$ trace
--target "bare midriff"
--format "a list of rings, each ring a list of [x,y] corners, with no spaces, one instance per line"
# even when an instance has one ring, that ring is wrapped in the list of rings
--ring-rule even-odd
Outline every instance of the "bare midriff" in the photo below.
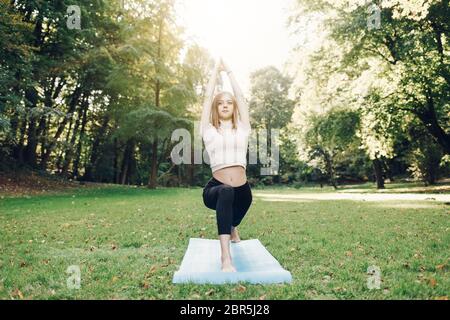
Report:
[[[233,187],[236,187],[244,185],[247,181],[246,175],[246,171],[244,167],[237,165],[236,166],[232,166],[223,168],[218,170],[213,173],[213,177],[223,183],[229,185]]]

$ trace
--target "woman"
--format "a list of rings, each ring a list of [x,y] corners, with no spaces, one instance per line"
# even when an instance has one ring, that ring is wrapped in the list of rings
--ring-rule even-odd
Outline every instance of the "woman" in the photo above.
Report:
[[[240,239],[237,228],[250,207],[252,200],[252,193],[246,177],[246,156],[248,144],[248,138],[251,131],[249,119],[248,106],[232,72],[220,58],[215,66],[208,84],[204,102],[200,126],[200,133],[203,139],[209,158],[213,177],[208,182],[203,190],[203,201],[207,207],[216,211],[218,233],[221,247],[221,254],[222,272],[235,272],[230,252],[230,241],[239,243]],[[227,71],[235,96],[228,92],[222,91],[213,96],[217,78],[221,71]],[[240,116],[238,120],[238,111]]]

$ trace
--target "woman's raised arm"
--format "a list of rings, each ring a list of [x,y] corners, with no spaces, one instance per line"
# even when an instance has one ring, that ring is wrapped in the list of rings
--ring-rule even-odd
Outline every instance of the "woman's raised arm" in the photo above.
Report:
[[[215,65],[210,78],[206,89],[201,118],[200,125],[200,134],[201,136],[205,127],[209,124],[210,120],[211,111],[214,92],[221,62],[218,58]]]
[[[245,99],[241,89],[236,80],[233,73],[227,64],[222,60],[222,64],[229,77],[232,88],[238,105],[239,113],[240,114],[242,123],[248,128],[250,128],[250,124],[249,111],[248,105]]]

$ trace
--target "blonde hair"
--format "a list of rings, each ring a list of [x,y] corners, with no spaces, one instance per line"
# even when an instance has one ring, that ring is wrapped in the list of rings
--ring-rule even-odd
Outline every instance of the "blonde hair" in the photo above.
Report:
[[[233,104],[232,123],[232,127],[233,129],[237,129],[238,114],[238,109],[237,102],[234,96],[234,95],[227,91],[219,91],[221,92],[217,93],[213,100],[212,105],[211,111],[212,125],[217,129],[219,129],[219,118],[218,105],[219,99],[223,97],[224,93],[230,95]]]

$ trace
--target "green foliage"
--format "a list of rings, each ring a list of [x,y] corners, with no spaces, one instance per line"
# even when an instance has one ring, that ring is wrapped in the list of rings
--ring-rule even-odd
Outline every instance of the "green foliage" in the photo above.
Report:
[[[319,169],[328,176],[332,184],[335,184],[336,174],[336,169],[337,161],[341,160],[346,157],[354,156],[355,151],[359,145],[359,139],[355,136],[359,126],[359,114],[354,111],[350,111],[343,109],[335,108],[324,114],[320,114],[314,115],[311,121],[311,126],[306,130],[306,134],[303,138],[303,143],[307,146],[308,150],[309,159],[312,165]]]
[[[343,50],[343,56],[338,69],[346,71],[352,77],[358,77],[368,66],[364,63],[372,59],[377,59],[384,64],[383,68],[384,74],[380,73],[379,77],[390,79],[391,94],[383,98],[383,104],[391,106],[391,113],[407,111],[415,115],[446,152],[450,152],[449,116],[450,104],[450,60],[448,39],[450,34],[450,23],[448,17],[450,13],[450,7],[448,1],[435,1],[412,10],[415,14],[406,14],[411,10],[410,5],[401,3],[396,7],[386,3],[378,3],[381,12],[381,24],[379,28],[369,30],[367,26],[368,16],[366,5],[359,5],[350,10],[343,11],[345,5],[337,0],[328,10],[337,14],[328,17],[326,24],[331,32],[331,38],[336,41]],[[308,6],[310,1],[304,1]]]
[[[410,148],[408,155],[410,165],[408,169],[414,179],[423,181],[427,184],[435,184],[437,180],[441,177],[442,173],[446,172],[445,167],[446,167],[445,163],[441,163],[444,155],[440,146],[433,140],[431,136],[427,134],[426,130],[419,126],[414,126],[413,123],[409,129],[409,133],[411,141]]]
[[[148,145],[155,135],[162,138],[158,143],[156,160],[166,162],[167,145],[166,141],[172,129],[181,127],[192,129],[191,119],[195,117],[194,105],[198,104],[197,86],[203,85],[205,68],[210,62],[209,53],[197,45],[186,46],[182,37],[183,30],[175,23],[174,0],[147,1],[141,0],[126,1],[124,9],[121,1],[94,1],[84,0],[75,2],[53,1],[1,0],[0,5],[0,121],[1,141],[6,153],[15,156],[19,164],[65,173],[83,179],[99,179],[106,182],[140,182],[150,175],[140,173],[148,161]],[[74,4],[81,8],[81,30],[67,28],[68,6]],[[181,60],[181,53],[186,48],[185,62]]]
[[[297,88],[303,112],[294,119],[299,126],[307,128],[315,127],[315,112],[325,113],[336,107],[344,107],[359,113],[360,127],[355,133],[360,141],[360,149],[364,151],[367,159],[355,148],[347,149],[347,155],[353,153],[354,159],[361,159],[359,170],[353,171],[367,176],[367,164],[374,160],[392,164],[400,174],[408,167],[418,168],[417,159],[407,156],[410,138],[407,128],[412,125],[421,126],[423,134],[429,136],[418,140],[422,152],[431,145],[438,147],[447,155],[450,151],[450,88],[449,21],[450,7],[448,1],[411,2],[402,0],[386,2],[379,1],[363,2],[355,0],[347,1],[339,0],[325,1],[299,0],[289,20],[290,24],[302,30],[306,20],[322,38],[304,41],[298,48],[299,74]],[[323,144],[335,145],[335,136],[325,134],[319,130],[309,132],[310,139],[321,137]],[[372,13],[367,10],[375,5],[380,9],[380,28],[369,28]],[[336,167],[348,167],[344,156],[341,163],[336,159]],[[307,149],[311,144],[306,137],[302,148]],[[315,154],[326,154],[322,149],[315,147]],[[385,167],[383,171],[388,174],[391,168]],[[441,176],[445,171],[442,167],[438,171]],[[333,153],[329,152],[327,156],[331,160]]]
[[[191,123],[183,119],[177,119],[167,112],[146,106],[128,113],[127,115],[117,131],[116,131],[114,136],[117,137],[123,141],[126,141],[130,139],[134,139],[143,143],[150,143],[157,137],[168,138],[174,129],[180,128],[180,126],[187,126]]]
[[[267,67],[256,71],[251,74],[251,99],[249,103],[249,107],[250,115],[253,121],[258,127],[270,129],[273,128],[280,129],[284,127],[290,122],[294,106],[294,102],[288,98],[288,92],[293,80],[283,75],[275,67]]]

